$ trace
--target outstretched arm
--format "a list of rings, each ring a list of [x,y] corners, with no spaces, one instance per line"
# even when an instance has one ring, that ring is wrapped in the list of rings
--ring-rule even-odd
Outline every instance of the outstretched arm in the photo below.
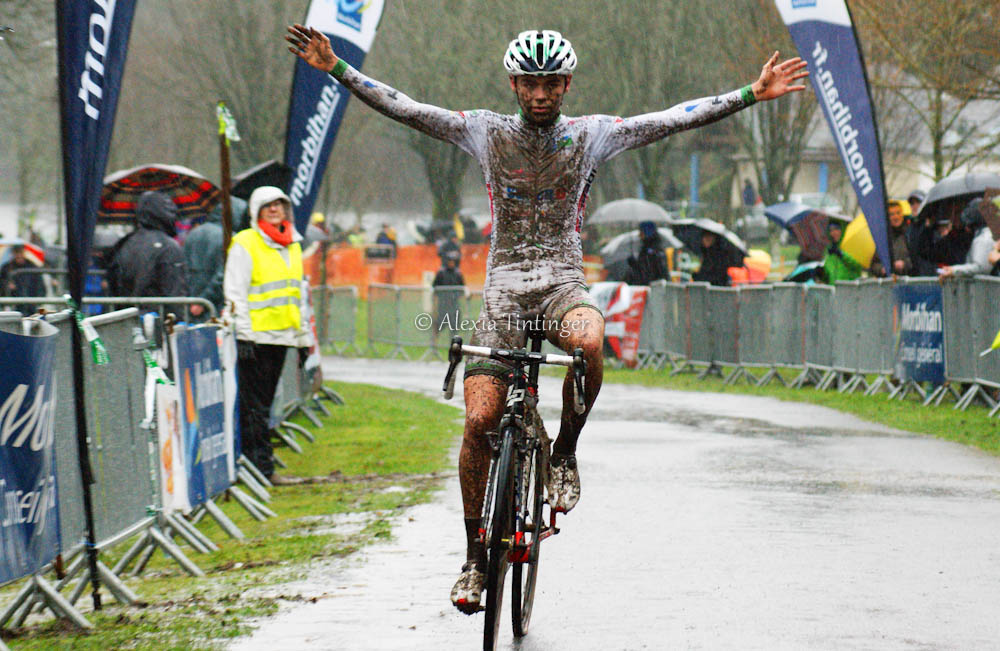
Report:
[[[428,104],[416,102],[402,93],[380,82],[375,81],[352,68],[336,55],[327,36],[314,28],[296,24],[288,27],[285,38],[290,44],[289,50],[311,66],[332,75],[362,101],[384,115],[433,137],[460,145],[464,143],[466,136],[466,121],[463,114]]]
[[[724,118],[757,102],[775,99],[792,92],[799,92],[805,89],[804,84],[796,83],[808,76],[808,72],[803,70],[807,64],[798,57],[778,62],[779,52],[776,51],[764,65],[759,77],[754,83],[739,90],[715,97],[708,97],[682,103],[666,110],[627,118],[617,123],[614,132],[609,136],[607,159],[623,151],[650,144],[677,132],[706,125]]]

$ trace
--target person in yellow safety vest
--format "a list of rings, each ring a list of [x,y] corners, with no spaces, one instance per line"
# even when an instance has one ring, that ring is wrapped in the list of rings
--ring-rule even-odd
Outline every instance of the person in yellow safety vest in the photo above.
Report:
[[[263,186],[254,190],[249,199],[250,227],[233,236],[226,263],[224,277],[224,296],[227,309],[235,325],[238,355],[237,366],[240,429],[243,454],[273,483],[287,483],[284,478],[275,475],[269,423],[271,405],[289,348],[299,348],[300,355],[309,342],[301,316],[300,305],[303,274],[301,236],[293,227],[291,203],[287,195],[277,187]]]

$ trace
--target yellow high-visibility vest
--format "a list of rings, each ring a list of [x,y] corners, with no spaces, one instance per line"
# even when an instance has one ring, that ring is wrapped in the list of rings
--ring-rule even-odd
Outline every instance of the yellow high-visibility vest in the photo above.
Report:
[[[250,319],[252,331],[272,331],[301,328],[301,319],[299,307],[303,274],[301,247],[298,242],[288,245],[289,261],[287,265],[280,251],[268,245],[255,229],[251,228],[242,231],[233,237],[232,242],[240,244],[248,251],[252,260],[252,271],[248,297]]]

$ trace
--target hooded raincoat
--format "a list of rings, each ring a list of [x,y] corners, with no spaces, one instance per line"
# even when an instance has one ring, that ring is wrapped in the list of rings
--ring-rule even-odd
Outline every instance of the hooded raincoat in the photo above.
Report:
[[[111,296],[150,297],[168,297],[185,296],[187,292],[182,249],[173,238],[176,233],[174,223],[176,216],[176,207],[167,195],[153,190],[142,194],[137,202],[136,215],[138,228],[117,243],[110,253],[107,274]]]

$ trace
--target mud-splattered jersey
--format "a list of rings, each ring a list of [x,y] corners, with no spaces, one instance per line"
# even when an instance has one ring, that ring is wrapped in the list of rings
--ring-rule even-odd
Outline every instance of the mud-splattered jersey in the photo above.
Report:
[[[387,116],[431,136],[455,144],[478,160],[490,199],[492,230],[485,286],[502,284],[514,291],[525,291],[524,283],[533,285],[532,291],[583,279],[580,231],[586,200],[599,165],[626,150],[650,144],[674,133],[714,122],[751,104],[753,96],[745,90],[686,102],[666,110],[627,118],[604,115],[573,117],[560,116],[553,125],[541,127],[530,124],[519,115],[504,115],[485,110],[453,111],[414,101],[407,96],[348,67],[338,66],[334,75],[362,101]]]

